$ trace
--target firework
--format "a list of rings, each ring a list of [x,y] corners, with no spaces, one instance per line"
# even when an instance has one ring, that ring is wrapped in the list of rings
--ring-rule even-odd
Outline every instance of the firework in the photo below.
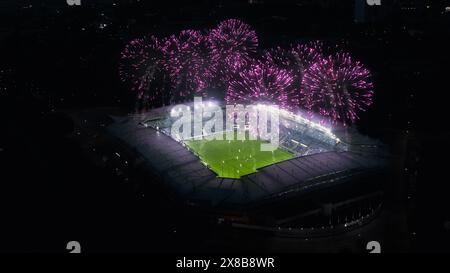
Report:
[[[121,54],[121,60],[119,68],[119,75],[122,81],[130,83],[132,90],[137,91],[138,99],[152,102],[160,97],[162,90],[156,79],[160,78],[163,69],[162,64],[163,57],[161,43],[155,36],[151,36],[147,37],[135,39],[127,44]]]
[[[368,106],[372,104],[373,90],[373,85],[370,72],[359,62],[353,60],[349,54],[345,53],[339,53],[323,58],[321,58],[309,67],[305,72],[302,82],[301,96],[300,105],[308,110],[310,113],[315,112],[321,115],[324,119],[328,119],[332,122],[341,121],[344,125],[354,122],[358,117],[358,112],[366,110]]]
[[[303,43],[299,44],[295,44],[291,46],[290,53],[294,56],[296,65],[295,68],[296,72],[303,75],[304,71],[317,61],[319,58],[323,57],[323,43],[319,41],[313,41],[311,42]]]
[[[324,54],[325,49],[323,48],[325,47],[323,42],[319,41],[309,41],[311,42],[301,43],[291,45],[291,49],[292,53],[296,56],[297,60],[303,64],[303,65],[307,66],[313,63],[319,57],[323,54]]]
[[[215,63],[212,67],[219,80],[226,85],[229,80],[231,75],[236,74],[250,63],[251,58],[256,52],[258,44],[258,38],[255,31],[248,25],[237,19],[231,19],[220,22],[218,26],[210,31],[208,37],[208,45],[209,45],[211,60]]]
[[[287,70],[279,68],[273,64],[260,62],[254,62],[246,69],[240,72],[238,77],[231,80],[228,89],[226,97],[226,102],[231,103],[253,104],[256,102],[268,104],[275,104],[283,108],[291,108],[297,104],[296,92],[293,86],[294,79],[292,73]]]
[[[283,108],[292,109],[301,106],[311,113],[315,112],[334,122],[341,121],[345,124],[356,121],[358,112],[363,111],[372,103],[373,85],[370,79],[370,72],[346,53],[331,54],[339,47],[327,45],[319,41],[295,44],[286,49],[279,47],[267,50],[260,56],[257,51],[258,38],[254,30],[248,25],[237,19],[230,19],[221,22],[205,35],[196,30],[183,30],[177,35],[172,35],[160,40],[153,36],[132,40],[122,52],[119,73],[122,80],[131,83],[132,89],[137,91],[138,98],[153,104],[157,99],[164,103],[168,102],[172,103],[189,99],[194,95],[205,95],[207,90],[226,90],[226,102],[250,104],[255,102],[276,104]]]
[[[271,63],[282,69],[293,70],[297,64],[298,62],[296,57],[293,53],[293,52],[280,47],[276,47],[265,51],[262,57],[263,62],[270,63]]]
[[[282,69],[288,70],[292,72],[294,79],[294,85],[297,90],[300,90],[304,71],[312,65],[316,61],[322,56],[322,43],[318,41],[299,44],[295,44],[286,49],[279,47],[273,48],[266,51],[262,56],[262,61],[268,63],[273,64]]]
[[[274,65],[281,69],[287,70],[291,72],[293,77],[293,84],[295,88],[299,89],[301,82],[301,76],[299,60],[292,50],[286,49],[280,47],[276,47],[268,50],[261,56],[262,61],[268,65]]]
[[[211,74],[208,63],[208,58],[206,54],[205,38],[200,31],[190,30],[182,30],[178,36],[172,35],[165,39],[163,49],[165,62],[164,65],[170,76],[172,86],[172,95],[174,100],[180,100],[189,97],[193,94],[200,94],[208,85],[209,79]]]

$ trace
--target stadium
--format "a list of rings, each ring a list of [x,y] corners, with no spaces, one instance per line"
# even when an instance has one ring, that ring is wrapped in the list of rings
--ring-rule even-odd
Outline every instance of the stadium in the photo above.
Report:
[[[295,43],[286,48],[258,49],[258,37],[251,27],[239,20],[229,18],[208,31],[182,30],[179,34],[161,38],[152,35],[130,41],[122,52],[119,75],[136,96],[136,109],[131,114],[102,109],[78,112],[71,114],[84,135],[96,136],[87,142],[94,143],[89,149],[102,152],[99,161],[121,175],[125,173],[147,173],[150,180],[138,182],[151,193],[157,188],[169,194],[176,201],[208,215],[220,225],[300,237],[322,236],[352,229],[370,221],[380,212],[383,202],[382,183],[385,179],[389,156],[381,143],[360,134],[353,124],[359,119],[358,115],[373,103],[373,85],[370,71],[347,52],[321,41]],[[277,132],[277,144],[275,149],[267,151],[260,148],[270,143],[259,130],[251,126],[251,113],[245,113],[243,121],[236,122],[235,113],[226,111],[230,105],[252,105],[257,111],[256,119],[261,121],[260,109],[277,116],[277,127],[272,119],[266,125]],[[227,112],[214,120],[228,126],[210,126],[210,132],[191,130],[182,137],[172,130],[184,109],[189,120],[196,119],[202,128],[211,122],[212,116],[204,112]],[[194,99],[198,97],[204,99],[199,107]]]
[[[154,109],[145,113],[118,115],[106,110],[85,111],[72,114],[82,135],[96,136],[91,142],[101,156],[102,163],[122,174],[129,172],[146,172],[151,179],[139,185],[151,191],[162,188],[176,200],[196,210],[202,211],[220,223],[241,229],[256,229],[278,234],[303,237],[322,236],[359,227],[362,223],[371,221],[381,210],[383,197],[381,181],[385,178],[388,156],[380,143],[358,134],[355,130],[345,128],[334,132],[305,118],[293,114],[280,116],[280,143],[278,149],[273,152],[258,151],[261,140],[230,141],[226,140],[180,140],[170,134],[170,128],[174,120],[170,115],[173,106]]]
[[[281,109],[276,109],[271,106],[259,104],[255,105],[255,109],[267,109],[269,113],[276,113],[280,119],[277,130],[278,147],[271,151],[262,151],[261,145],[270,140],[264,139],[258,132],[258,126],[250,126],[248,112],[242,113],[245,120],[240,123],[235,111],[231,114],[227,113],[224,120],[219,124],[230,123],[229,128],[212,129],[212,138],[207,138],[203,129],[202,134],[197,138],[194,133],[181,139],[180,134],[170,131],[175,119],[171,117],[151,118],[140,124],[145,127],[150,127],[172,138],[180,143],[199,158],[205,166],[222,178],[239,178],[256,172],[260,169],[286,160],[317,153],[338,150],[344,151],[347,147],[327,128],[303,117]],[[202,103],[200,98],[200,104],[185,106],[192,110],[201,107],[205,111],[213,107],[225,111],[224,107],[217,106],[215,102],[208,102]],[[200,125],[208,123],[212,118],[202,118]],[[254,112],[257,120],[259,112]],[[238,134],[242,134],[242,139],[238,139]],[[227,137],[229,132],[232,137]],[[190,115],[194,116],[193,110]]]

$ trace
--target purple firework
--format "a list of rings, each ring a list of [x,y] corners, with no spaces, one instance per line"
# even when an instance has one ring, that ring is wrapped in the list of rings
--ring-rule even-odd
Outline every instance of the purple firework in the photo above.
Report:
[[[345,125],[353,122],[358,118],[357,114],[361,111],[365,111],[372,103],[373,91],[373,84],[371,80],[371,73],[359,62],[353,60],[349,54],[345,53],[339,53],[325,58],[321,58],[308,68],[305,72],[302,82],[301,96],[300,105],[307,109],[310,113],[314,112],[318,113],[323,117],[332,121],[330,122],[342,121]]]
[[[313,64],[320,58],[323,57],[323,43],[319,41],[306,42],[308,43],[296,44],[292,45],[290,51],[294,57],[296,61],[297,67],[296,65],[296,70],[301,74]]]
[[[159,86],[150,87],[162,71],[162,62],[163,58],[161,44],[157,38],[153,36],[135,39],[127,44],[121,54],[121,61],[119,67],[119,75],[122,81],[131,83],[132,90],[137,91],[139,100],[140,99],[152,102],[159,97],[162,90]]]
[[[302,75],[301,70],[300,71],[301,66],[298,59],[296,54],[291,50],[285,49],[280,47],[276,47],[268,50],[262,55],[262,61],[269,65],[274,65],[281,69],[283,69],[291,71],[293,76],[293,83],[295,88],[299,89],[300,87]]]
[[[208,43],[210,51],[211,59],[215,64],[211,67],[214,69],[214,73],[218,76],[218,80],[226,83],[230,79],[230,75],[235,74],[247,66],[251,58],[256,52],[258,44],[258,38],[255,31],[247,24],[237,19],[229,19],[219,23],[217,27],[211,30],[208,36]]]
[[[293,76],[291,72],[287,70],[279,68],[273,64],[258,62],[256,62],[251,64],[248,68],[240,72],[238,76],[230,81],[226,97],[226,101],[230,103],[255,104],[253,103],[258,102],[269,104],[275,104],[282,108],[289,109],[296,106],[299,103],[296,97],[297,93],[293,85]]]
[[[324,52],[324,46],[322,42],[320,41],[314,41],[310,42],[298,44],[295,44],[291,46],[291,51],[292,53],[303,68],[307,68],[322,56]]]
[[[208,59],[205,53],[205,38],[199,31],[191,30],[182,30],[178,36],[173,35],[168,37],[164,40],[163,53],[164,51],[165,60],[164,65],[171,78],[172,91],[173,99],[178,100],[188,97],[194,93],[198,93],[202,91],[207,87],[211,73],[208,64]]]
[[[298,66],[298,61],[295,54],[290,50],[286,50],[286,49],[280,47],[276,47],[268,50],[262,55],[262,59],[264,62],[271,63],[282,69],[295,70],[296,66]]]
[[[292,45],[287,49],[279,47],[273,48],[266,51],[262,56],[262,60],[267,63],[271,63],[282,69],[290,70],[293,74],[294,78],[294,85],[298,90],[301,88],[301,84],[304,72],[309,67],[322,56],[322,43],[318,41],[313,41],[315,42],[311,42],[300,44],[296,44]]]

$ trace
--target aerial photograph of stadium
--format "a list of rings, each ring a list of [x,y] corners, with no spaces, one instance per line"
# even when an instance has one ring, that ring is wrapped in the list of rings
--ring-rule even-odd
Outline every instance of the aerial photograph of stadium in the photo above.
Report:
[[[446,160],[437,160],[448,152],[447,102],[439,92],[444,92],[449,63],[450,1],[283,0],[209,0],[153,3],[138,0],[60,1],[21,1],[0,2],[0,96],[4,133],[0,139],[0,158],[4,176],[1,189],[4,224],[1,228],[0,252],[29,253],[165,253],[159,262],[173,269],[218,270],[222,252],[233,258],[224,267],[261,269],[276,269],[288,257],[294,262],[303,253],[351,253],[448,252],[450,240],[450,205],[447,198],[450,185],[438,177],[446,170]]]

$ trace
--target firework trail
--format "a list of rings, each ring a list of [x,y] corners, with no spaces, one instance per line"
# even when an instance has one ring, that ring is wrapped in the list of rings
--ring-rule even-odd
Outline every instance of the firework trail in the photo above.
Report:
[[[309,111],[310,113],[315,112],[321,115],[324,119],[328,119],[334,123],[340,120],[345,125],[353,122],[358,119],[358,112],[364,111],[372,104],[373,90],[373,84],[371,80],[371,74],[359,61],[354,61],[348,53],[338,53],[327,57],[321,58],[317,61],[306,70],[302,82],[302,86],[300,100],[300,105]]]

